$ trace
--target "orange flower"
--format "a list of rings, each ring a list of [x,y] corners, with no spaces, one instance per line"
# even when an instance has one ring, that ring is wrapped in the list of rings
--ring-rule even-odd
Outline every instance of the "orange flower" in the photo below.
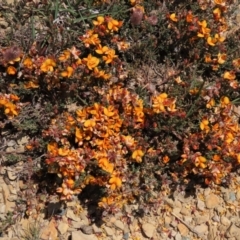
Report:
[[[235,138],[231,132],[227,132],[226,136],[225,137],[225,141],[228,145],[229,144],[234,141],[234,137]]]
[[[30,81],[26,82],[28,83],[24,83],[24,88],[27,89],[32,89],[39,88],[39,84],[37,80],[32,80]]]
[[[223,77],[223,78],[231,81],[235,79],[236,77],[235,73],[232,71],[225,71]]]
[[[89,120],[85,120],[84,125],[84,130],[88,130],[93,131],[94,126],[95,128],[96,123],[94,119],[87,119]]]
[[[205,130],[206,133],[208,133],[210,129],[209,125],[208,127],[209,123],[209,122],[207,118],[203,118],[200,124],[200,128],[201,130]]]
[[[109,163],[108,159],[105,157],[98,160],[98,166],[107,172],[112,173],[114,168],[114,165],[111,163]]]
[[[51,72],[53,71],[55,66],[56,66],[56,64],[53,59],[46,59],[42,64],[40,68],[42,72]]]
[[[225,54],[218,53],[218,63],[221,64],[222,64],[226,61],[227,55]]]
[[[83,59],[86,63],[87,66],[89,70],[91,70],[96,67],[97,67],[100,61],[98,58],[94,57],[90,54],[89,53],[88,57]]]
[[[93,72],[93,76],[97,78],[103,78],[105,80],[109,79],[111,75],[110,74],[106,74],[104,70],[100,70],[96,67],[95,67]]]
[[[131,136],[130,135],[126,136],[122,135],[122,139],[127,146],[130,147],[134,147],[136,143],[135,139]]]
[[[115,55],[115,50],[114,49],[110,49],[108,50],[104,53],[108,55],[102,57],[103,59],[107,64],[112,62],[115,57],[116,59],[117,55]]]
[[[189,11],[186,16],[186,20],[189,24],[190,23],[193,21],[193,16],[192,11]]]
[[[197,35],[197,36],[202,38],[203,37],[207,37],[211,31],[208,27],[207,29],[207,24],[206,20],[204,20],[201,22],[198,21],[198,25],[200,26],[200,30]]]
[[[122,180],[118,177],[114,176],[112,176],[109,181],[110,187],[113,191],[114,190],[117,188],[120,188],[122,184]]]
[[[209,109],[213,107],[214,105],[215,107],[215,100],[212,98],[207,102],[206,107],[206,108],[210,108]]]
[[[211,63],[212,62],[211,55],[210,53],[206,53],[205,56],[205,62],[207,63]]]
[[[207,43],[211,46],[215,46],[216,42],[217,44],[217,39],[209,36],[207,39]]]
[[[55,156],[57,156],[58,152],[57,142],[56,144],[56,142],[52,142],[47,145],[47,149],[49,153]]]
[[[33,65],[33,62],[31,58],[28,57],[24,59],[23,63],[24,67],[31,69],[32,69]]]
[[[167,98],[168,95],[165,93],[163,93],[155,97],[153,97],[153,111],[156,113],[164,112],[166,111],[165,109],[164,102]]]
[[[108,17],[107,20],[108,24],[107,25],[108,29],[112,31],[118,31],[120,27],[121,27],[123,22],[122,21],[118,21],[110,17]]]
[[[177,18],[175,13],[171,13],[173,14],[170,14],[169,18],[173,21],[176,22],[178,21],[178,18]]]
[[[68,149],[63,148],[59,148],[58,151],[58,155],[63,156],[67,156],[70,152],[70,150]]]
[[[166,154],[163,158],[163,163],[165,163],[165,164],[169,162],[170,159]]]
[[[110,49],[106,46],[103,46],[103,48],[101,44],[99,44],[96,49],[95,51],[99,54],[104,54]]]
[[[83,138],[83,133],[81,129],[77,128],[76,127],[75,134],[75,142],[76,142],[80,144],[82,144]]]
[[[132,159],[137,160],[135,161],[139,163],[142,162],[142,158],[144,155],[143,151],[139,149],[140,150],[135,150],[132,154]]]
[[[214,18],[215,20],[219,20],[221,17],[221,10],[219,8],[215,8],[213,11]]]
[[[61,74],[62,77],[67,77],[68,78],[72,76],[73,72],[73,68],[69,66],[68,66],[65,72],[64,70]]]
[[[205,168],[207,167],[206,162],[207,162],[206,158],[202,156],[197,156],[199,157],[196,157],[195,161],[195,165],[196,167]]]
[[[17,69],[15,67],[11,66],[10,65],[7,69],[7,73],[10,75],[15,75],[17,71]]]
[[[222,5],[220,6],[225,6],[226,0],[214,0],[215,4]]]
[[[67,61],[70,57],[70,51],[66,50],[64,51],[62,52],[64,53],[61,53],[58,59],[60,59],[58,60],[64,62]]]
[[[98,16],[97,19],[97,21],[95,20],[92,21],[95,26],[98,26],[104,23],[104,19],[105,20],[103,16]]]
[[[212,158],[213,161],[217,162],[221,160],[221,159],[220,155],[215,154]]]
[[[13,118],[13,117],[18,115],[18,113],[17,106],[14,104],[10,102],[6,103],[4,106],[5,108],[4,112],[7,116],[8,115],[9,118]]]
[[[225,107],[226,106],[231,103],[230,102],[230,101],[228,97],[224,96],[222,97],[221,97],[220,101],[221,107]]]
[[[240,58],[236,58],[238,59],[234,59],[232,62],[233,66],[237,68],[239,68],[240,66]]]

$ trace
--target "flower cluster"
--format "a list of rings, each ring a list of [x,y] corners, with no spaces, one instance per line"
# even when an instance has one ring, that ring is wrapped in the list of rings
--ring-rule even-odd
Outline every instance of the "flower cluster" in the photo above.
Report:
[[[11,119],[18,115],[20,111],[21,107],[21,103],[19,103],[19,99],[20,100],[18,96],[11,94],[0,94],[0,108],[3,108],[4,112],[4,114],[9,118],[7,119]]]

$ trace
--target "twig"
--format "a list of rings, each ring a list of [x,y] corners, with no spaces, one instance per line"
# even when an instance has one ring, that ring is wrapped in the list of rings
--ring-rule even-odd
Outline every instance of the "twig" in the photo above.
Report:
[[[171,214],[184,224],[188,229],[197,235],[199,236],[197,237],[201,237],[201,234],[200,233],[196,231],[183,220],[173,213],[171,211]]]

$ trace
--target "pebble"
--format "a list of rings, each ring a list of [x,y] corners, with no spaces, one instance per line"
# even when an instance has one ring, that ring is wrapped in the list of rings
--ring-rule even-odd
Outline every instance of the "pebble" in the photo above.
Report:
[[[200,224],[202,225],[198,225],[194,227],[194,230],[200,234],[206,234],[208,231],[208,226],[205,224]]]
[[[105,226],[104,225],[104,229],[107,235],[110,236],[114,235],[114,233],[112,229],[112,228]]]
[[[155,230],[156,229],[155,226],[149,223],[146,223],[142,224],[142,229],[146,237],[151,238],[152,238]]]
[[[80,231],[75,231],[73,232],[72,233],[71,240],[98,240],[98,239],[95,235],[91,234],[93,235],[87,235],[83,233]]]
[[[96,226],[98,225],[94,224],[92,225],[93,229],[93,232],[97,234],[98,234],[102,233],[102,229]]]
[[[184,224],[180,223],[177,225],[177,227],[179,231],[182,236],[187,236],[189,232],[189,230]]]
[[[61,222],[59,223],[57,228],[61,235],[62,233],[62,236],[65,232],[66,233],[69,227],[67,223]]]
[[[197,208],[198,210],[203,211],[205,210],[205,203],[202,201],[198,199],[197,204]]]
[[[239,228],[234,224],[232,224],[228,230],[226,234],[227,237],[239,237],[236,239],[240,239],[239,236],[240,238],[240,228]]]
[[[208,209],[212,209],[218,206],[219,204],[219,197],[214,194],[208,194],[210,195],[206,196],[205,202],[206,206]]]
[[[177,233],[174,239],[177,240],[182,240],[182,237],[180,233]]]
[[[89,235],[93,233],[93,229],[92,226],[87,225],[83,225],[82,227],[81,225],[81,229],[83,233]]]
[[[69,209],[67,209],[67,211],[66,216],[71,219],[77,222],[80,222],[81,220],[79,216],[78,218],[78,216],[74,214],[73,210]]]
[[[184,207],[183,207],[180,212],[182,215],[186,216],[190,216],[191,214],[190,210]]]
[[[227,217],[223,216],[222,215],[220,220],[221,222],[224,226],[228,226],[232,223],[231,222]]]
[[[115,226],[116,227],[123,231],[124,229],[124,225],[122,221],[118,220],[117,220],[113,223]]]

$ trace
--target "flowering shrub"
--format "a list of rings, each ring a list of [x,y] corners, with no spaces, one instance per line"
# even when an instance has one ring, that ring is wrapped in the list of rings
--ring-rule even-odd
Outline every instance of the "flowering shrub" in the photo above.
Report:
[[[1,76],[4,80],[3,88],[4,92],[0,94],[0,108],[10,121],[21,111],[20,97],[23,103],[31,103],[37,109],[43,109],[50,114],[38,119],[46,124],[37,131],[38,138],[45,142],[44,159],[41,163],[48,173],[57,175],[62,182],[53,190],[58,193],[61,200],[71,200],[74,195],[78,195],[89,185],[98,186],[104,190],[98,205],[108,211],[115,211],[128,201],[157,201],[156,193],[162,189],[162,175],[166,173],[171,181],[188,184],[192,176],[197,176],[206,184],[221,184],[231,171],[239,167],[240,160],[239,115],[238,117],[240,52],[236,45],[239,34],[231,35],[230,17],[234,2],[221,0],[207,1],[201,0],[176,3],[176,1],[161,2],[135,1],[124,1],[122,8],[127,10],[119,11],[119,19],[113,15],[100,13],[92,18],[87,11],[82,24],[84,31],[74,41],[55,51],[41,49],[35,40],[27,51],[17,46],[5,47],[1,49],[1,68],[4,72]],[[38,141],[33,139],[25,146],[30,156],[39,147]],[[100,9],[108,4],[98,1],[93,4],[94,9]],[[59,35],[63,34],[63,28],[56,26]],[[143,70],[147,64],[147,71]]]

